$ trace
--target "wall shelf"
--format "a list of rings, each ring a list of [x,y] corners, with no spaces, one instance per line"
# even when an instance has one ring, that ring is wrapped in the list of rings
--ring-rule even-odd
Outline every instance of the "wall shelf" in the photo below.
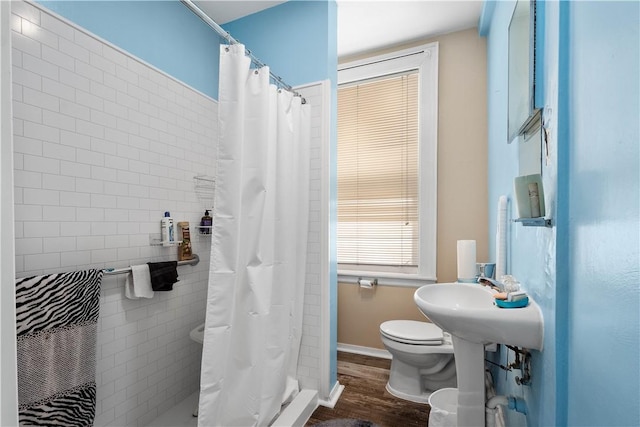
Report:
[[[521,223],[523,226],[536,227],[549,227],[547,228],[553,227],[553,222],[551,218],[539,217],[534,218],[521,218],[515,219],[512,221]]]
[[[198,229],[198,235],[205,236],[211,236],[213,226],[195,226],[196,229]]]
[[[194,187],[197,198],[208,210],[212,210],[213,206],[214,199],[215,193],[215,178],[210,176],[204,175],[198,175],[194,177]]]
[[[153,234],[149,234],[149,245],[152,246],[174,247],[175,247],[179,246],[182,242],[183,241],[163,242],[161,239],[161,234],[159,233],[151,233]]]

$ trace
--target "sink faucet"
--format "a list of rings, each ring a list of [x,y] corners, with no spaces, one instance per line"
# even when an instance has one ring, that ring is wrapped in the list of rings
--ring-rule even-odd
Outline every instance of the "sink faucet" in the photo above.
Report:
[[[498,292],[503,292],[504,290],[504,284],[494,279],[482,276],[478,276],[476,280],[477,280],[477,283],[481,284],[481,285],[490,287],[490,288],[495,290]]]

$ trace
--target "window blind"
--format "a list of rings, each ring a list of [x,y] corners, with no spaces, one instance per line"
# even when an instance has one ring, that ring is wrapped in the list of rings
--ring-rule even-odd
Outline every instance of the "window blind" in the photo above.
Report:
[[[338,220],[337,241],[338,261],[341,265],[374,266],[413,267],[418,265],[419,210],[418,191],[418,71],[342,86],[338,90]]]

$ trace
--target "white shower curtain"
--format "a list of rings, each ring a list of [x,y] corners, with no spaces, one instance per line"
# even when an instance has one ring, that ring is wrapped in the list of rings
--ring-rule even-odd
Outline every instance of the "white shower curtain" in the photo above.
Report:
[[[287,382],[294,385],[301,337],[308,226],[310,106],[301,104],[301,99],[269,84],[269,68],[253,69],[242,45],[221,46],[220,59],[218,163],[214,206],[211,257],[203,351],[198,426],[266,426],[279,412]]]

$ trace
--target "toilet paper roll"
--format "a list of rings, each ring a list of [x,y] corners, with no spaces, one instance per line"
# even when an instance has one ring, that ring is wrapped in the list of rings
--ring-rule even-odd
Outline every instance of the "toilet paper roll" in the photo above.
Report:
[[[361,288],[367,289],[371,289],[376,285],[378,284],[378,280],[376,279],[371,280],[363,279],[358,279],[358,284],[359,284]]]
[[[476,266],[476,240],[457,240],[457,272],[458,282],[475,282]]]
[[[372,288],[373,286],[371,281],[369,280],[360,280],[360,287],[363,288]]]

